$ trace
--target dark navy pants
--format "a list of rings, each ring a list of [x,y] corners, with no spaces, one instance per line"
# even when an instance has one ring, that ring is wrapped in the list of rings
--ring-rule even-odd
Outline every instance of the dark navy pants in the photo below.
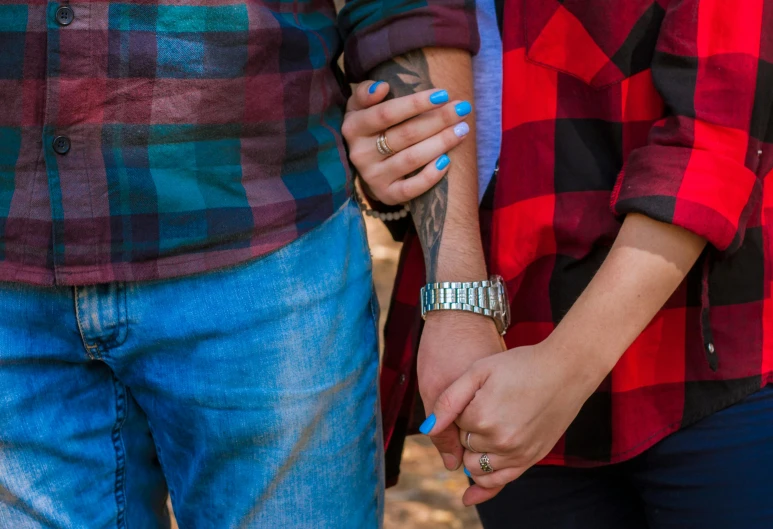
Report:
[[[485,529],[716,529],[773,528],[773,386],[769,386],[745,400],[672,435],[638,457],[625,463],[592,469],[578,469],[559,467],[534,467],[504,489],[497,497],[478,507]]]

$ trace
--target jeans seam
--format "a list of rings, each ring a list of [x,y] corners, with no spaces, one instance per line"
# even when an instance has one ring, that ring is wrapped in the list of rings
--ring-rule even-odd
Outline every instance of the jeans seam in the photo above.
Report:
[[[126,506],[126,489],[125,485],[126,475],[126,452],[122,434],[122,430],[127,414],[127,399],[126,388],[113,376],[113,381],[115,397],[116,420],[111,435],[116,457],[115,489],[114,491],[117,511],[116,518],[116,528],[123,529],[126,527],[126,518],[125,514]]]
[[[171,484],[169,483],[167,471],[168,467],[164,464],[164,460],[161,448],[157,440],[156,432],[150,419],[146,411],[146,418],[156,452],[156,457],[157,457],[166,483],[167,489],[172,505],[173,512],[176,504],[176,494]]]
[[[380,369],[379,364],[380,347],[379,324],[380,308],[375,289],[375,283],[373,285],[370,304],[373,321],[376,353],[376,374],[373,381],[376,397],[374,405],[374,413],[375,429],[372,439],[374,458],[374,470],[381,469],[378,473],[378,483],[373,497],[375,520],[375,527],[381,527],[383,520],[384,500],[380,493],[382,489],[382,481],[384,473],[384,464],[382,455],[383,439],[383,429],[381,419],[381,404],[379,382]]]

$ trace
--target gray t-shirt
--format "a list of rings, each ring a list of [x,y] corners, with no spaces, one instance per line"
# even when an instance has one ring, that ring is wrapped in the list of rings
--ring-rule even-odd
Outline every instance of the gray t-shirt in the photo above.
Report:
[[[477,0],[477,14],[481,45],[480,50],[473,61],[476,114],[478,172],[479,184],[479,200],[481,199],[490,181],[495,169],[501,146],[501,112],[503,52],[501,38],[497,23],[495,0]]]

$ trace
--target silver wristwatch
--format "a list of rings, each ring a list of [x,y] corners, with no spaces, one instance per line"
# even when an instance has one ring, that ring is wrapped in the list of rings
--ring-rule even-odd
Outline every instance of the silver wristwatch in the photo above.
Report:
[[[435,311],[454,310],[471,312],[492,318],[500,334],[504,336],[510,324],[510,311],[505,282],[501,276],[493,276],[488,281],[457,283],[459,282],[430,283],[421,289],[420,299],[422,314],[422,318],[426,319],[426,315],[430,312]]]

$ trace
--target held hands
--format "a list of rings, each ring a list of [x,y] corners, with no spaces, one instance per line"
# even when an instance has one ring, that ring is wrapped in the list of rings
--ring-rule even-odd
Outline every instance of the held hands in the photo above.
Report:
[[[505,350],[504,342],[497,331],[493,320],[476,314],[461,312],[448,311],[428,314],[424,327],[418,352],[417,371],[419,390],[427,415],[438,408],[437,398],[477,361]],[[457,470],[463,461],[464,447],[460,442],[459,429],[452,419],[433,429],[431,440],[440,453],[445,467],[449,470]]]
[[[430,417],[425,424],[431,438],[444,434],[453,422],[459,427],[459,442],[465,447],[464,464],[475,484],[465,491],[463,501],[467,506],[490,500],[505,486],[547,455],[577,415],[582,405],[599,385],[604,375],[582,365],[570,352],[554,346],[547,341],[537,345],[512,349],[476,362],[438,397],[434,409],[434,418]],[[487,453],[492,472],[484,472],[481,467],[480,457]]]
[[[365,190],[368,195],[388,205],[404,203],[424,194],[440,181],[447,171],[450,159],[444,154],[463,141],[470,129],[463,120],[472,110],[470,103],[463,101],[449,102],[449,94],[443,90],[429,90],[383,102],[389,91],[388,85],[383,82],[362,82],[357,88],[348,102],[342,130],[349,147],[350,159],[362,178]],[[387,145],[396,154],[389,156],[381,154],[376,145],[381,133],[385,133]]]

